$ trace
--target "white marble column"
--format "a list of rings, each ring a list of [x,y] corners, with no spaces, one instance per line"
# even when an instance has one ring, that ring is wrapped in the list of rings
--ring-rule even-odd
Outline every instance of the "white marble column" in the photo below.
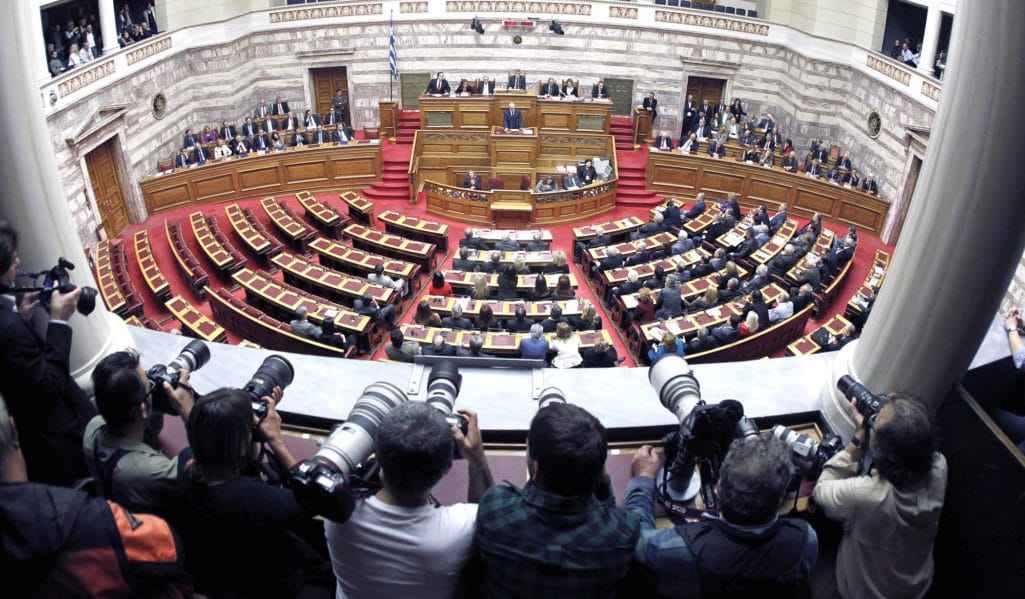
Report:
[[[98,17],[100,25],[100,32],[103,42],[103,54],[109,54],[118,50],[119,48],[118,38],[117,19],[114,6],[114,0],[99,0],[99,13]]]
[[[924,32],[922,40],[922,47],[920,55],[920,61],[917,69],[922,72],[929,75],[933,75],[942,19],[942,13],[939,7],[935,5],[928,6]]]
[[[38,28],[39,20],[34,8],[23,2],[0,3],[0,55],[6,57],[5,84],[0,87],[0,106],[20,107],[16,110],[0,110],[0,129],[20,132],[18,144],[0,144],[0,179],[5,183],[0,197],[0,218],[10,220],[19,231],[19,251],[24,269],[40,270],[54,265],[62,255],[78,267],[71,273],[74,284],[96,286],[68,207],[68,201],[54,161],[54,149],[50,147],[51,137],[42,114],[37,84],[30,70],[33,60],[25,53],[35,51],[31,32]],[[84,388],[88,388],[88,377],[94,365],[109,352],[132,345],[126,325],[120,318],[106,310],[101,299],[97,297],[97,308],[90,316],[74,315],[69,321],[74,331],[71,358],[72,373]]]
[[[41,82],[52,78],[48,66],[49,56],[46,50],[47,46],[47,42],[42,29],[40,11],[37,9],[28,9],[33,17],[29,31],[32,32],[28,41],[30,45],[32,56],[32,67],[35,72],[35,81]]]
[[[849,372],[874,392],[908,390],[919,394],[936,409],[954,384],[962,377],[989,326],[1025,248],[1025,169],[1021,168],[1018,141],[1012,136],[979,135],[985,131],[1001,131],[1020,114],[1020,98],[1025,96],[1025,37],[1007,23],[1025,23],[1025,2],[1005,3],[997,11],[990,2],[961,2],[953,32],[948,73],[931,132],[928,149],[903,231],[882,289],[859,342],[845,348],[837,358],[833,380],[823,394],[824,410],[832,423],[848,434],[853,430],[846,405],[832,387],[838,375]],[[986,110],[978,110],[978,95],[987,97]]]

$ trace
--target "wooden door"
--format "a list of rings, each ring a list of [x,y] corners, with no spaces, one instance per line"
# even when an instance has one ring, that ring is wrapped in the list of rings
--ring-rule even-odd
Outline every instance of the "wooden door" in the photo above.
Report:
[[[709,105],[714,106],[719,102],[720,98],[725,98],[723,94],[724,93],[726,81],[722,79],[699,77],[692,76],[688,78],[687,89],[687,95],[693,95],[695,101],[698,106],[701,106],[703,100],[708,100]],[[726,98],[726,104],[731,103]]]
[[[337,67],[333,68],[325,68],[311,69],[314,110],[318,115],[324,115],[332,110],[332,99],[336,91],[340,89],[344,97],[348,100],[347,73],[347,67]],[[353,126],[350,117],[350,112],[342,116],[348,125]]]
[[[86,164],[93,193],[101,219],[102,225],[108,237],[113,238],[120,234],[129,224],[129,216],[122,191],[115,156],[115,140],[112,138],[86,155]]]

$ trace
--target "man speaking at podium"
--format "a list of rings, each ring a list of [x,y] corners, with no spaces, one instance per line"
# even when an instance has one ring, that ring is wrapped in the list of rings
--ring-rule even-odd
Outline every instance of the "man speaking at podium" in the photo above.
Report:
[[[510,102],[507,108],[504,112],[503,121],[503,127],[507,130],[519,130],[523,129],[523,122],[522,113],[520,109],[516,107],[514,103]]]

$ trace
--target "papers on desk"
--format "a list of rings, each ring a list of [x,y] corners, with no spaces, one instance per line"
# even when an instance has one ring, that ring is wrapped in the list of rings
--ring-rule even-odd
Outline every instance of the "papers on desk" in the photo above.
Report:
[[[682,331],[679,326],[677,321],[673,320],[669,320],[664,323],[667,330],[675,336],[679,337],[681,335]]]
[[[661,328],[652,326],[647,329],[649,337],[658,340],[660,340],[664,333],[664,332]]]
[[[710,309],[706,310],[706,314],[714,318],[718,318],[722,315],[721,308],[715,307]]]
[[[567,301],[565,305],[565,312],[575,313],[580,311],[580,301],[576,299],[572,299]]]
[[[467,296],[465,297],[461,297],[455,300],[455,306],[458,306],[465,312],[471,300],[471,298]]]
[[[531,128],[526,128],[522,130],[522,131],[524,135],[533,135],[534,133],[533,129]]]

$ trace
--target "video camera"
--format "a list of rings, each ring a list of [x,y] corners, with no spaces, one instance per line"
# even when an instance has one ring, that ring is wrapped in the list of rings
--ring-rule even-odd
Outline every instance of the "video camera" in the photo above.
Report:
[[[722,463],[734,439],[744,439],[756,436],[760,433],[754,423],[745,416],[742,404],[735,400],[725,400],[717,404],[707,404],[701,399],[698,381],[683,358],[674,354],[666,354],[656,359],[649,369],[649,381],[658,394],[662,404],[680,419],[680,428],[661,439],[667,459],[656,483],[657,496],[667,510],[678,515],[690,515],[689,509],[684,505],[700,491],[706,508],[715,511],[719,507],[715,489]]]
[[[15,292],[39,292],[40,305],[49,312],[53,293],[56,289],[62,293],[70,293],[78,287],[71,283],[69,271],[75,269],[75,265],[63,257],[60,257],[57,264],[48,270],[33,272],[19,270],[16,272],[17,276],[37,279],[41,276],[45,277],[41,286],[17,287],[10,291]],[[86,317],[94,311],[98,292],[95,287],[83,286],[75,308]]]
[[[864,423],[865,429],[871,429],[879,412],[887,399],[885,395],[879,394],[874,394],[863,385],[859,383],[849,375],[843,375],[837,382],[837,388],[848,400],[854,400],[858,410],[865,418]]]

